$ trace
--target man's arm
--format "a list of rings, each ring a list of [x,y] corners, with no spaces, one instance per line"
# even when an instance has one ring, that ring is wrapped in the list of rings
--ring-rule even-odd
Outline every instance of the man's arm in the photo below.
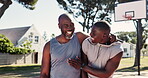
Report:
[[[77,32],[76,34],[81,45],[82,47],[82,42],[89,36],[87,35],[86,35],[80,32]],[[86,64],[87,62],[87,57],[83,52],[81,47],[81,61]],[[87,73],[85,71],[81,70],[81,78],[88,78],[87,75]],[[81,64],[80,63],[80,65],[81,65]],[[79,66],[78,65],[78,67],[79,67]]]
[[[40,78],[51,78],[49,77],[50,75],[50,66],[51,68],[50,61],[51,59],[50,54],[50,42],[49,42],[45,44],[43,51],[42,63],[41,68]]]
[[[85,64],[87,65],[88,63],[87,55],[86,55],[82,52],[81,51],[82,55],[81,57],[82,61],[82,64],[80,65]],[[80,78],[88,78],[88,76],[87,72],[86,72],[82,70],[81,71],[81,75],[82,77]]]
[[[76,33],[80,43],[81,45],[83,41],[88,37],[90,36],[87,35],[82,33],[82,32],[78,32]],[[113,34],[111,34],[110,37],[110,42],[112,43],[117,41],[116,36]]]
[[[114,57],[108,61],[104,69],[95,69],[89,66],[84,66],[83,69],[84,71],[95,76],[102,78],[106,78],[110,77],[117,68],[120,62],[123,52],[121,52]]]
[[[77,32],[76,34],[78,38],[81,45],[82,45],[82,42],[89,36],[87,35],[86,35],[80,32]]]

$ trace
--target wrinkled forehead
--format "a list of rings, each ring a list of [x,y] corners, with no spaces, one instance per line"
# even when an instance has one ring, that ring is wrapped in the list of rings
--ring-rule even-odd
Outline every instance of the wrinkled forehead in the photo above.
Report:
[[[67,18],[62,18],[58,20],[60,21],[58,22],[65,22],[63,21],[72,22],[71,19]]]
[[[66,18],[61,19],[59,20],[59,24],[71,24],[72,23],[70,19]]]

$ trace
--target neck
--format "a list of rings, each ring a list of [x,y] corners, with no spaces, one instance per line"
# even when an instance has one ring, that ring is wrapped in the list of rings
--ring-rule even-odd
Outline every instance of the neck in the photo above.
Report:
[[[112,43],[109,41],[105,43],[101,43],[105,45],[110,45]]]
[[[57,41],[62,44],[66,43],[70,41],[70,39],[66,39],[63,35],[60,35],[56,37]]]

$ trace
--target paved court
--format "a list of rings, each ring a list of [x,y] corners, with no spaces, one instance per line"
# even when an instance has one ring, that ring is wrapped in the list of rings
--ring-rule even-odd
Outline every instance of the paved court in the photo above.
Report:
[[[139,72],[116,72],[114,73],[114,77],[112,78],[148,78],[148,72],[142,71],[141,71],[139,76],[138,73]]]

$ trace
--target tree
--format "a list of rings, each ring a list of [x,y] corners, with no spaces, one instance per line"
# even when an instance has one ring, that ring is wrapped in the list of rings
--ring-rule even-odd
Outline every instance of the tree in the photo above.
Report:
[[[31,45],[31,43],[27,41],[28,42],[26,42],[21,46],[24,48],[15,47],[11,41],[6,37],[4,35],[0,34],[0,52],[4,53],[15,54],[25,54],[30,53],[35,51],[30,49],[31,47],[30,43]]]
[[[55,38],[55,34],[53,34],[52,33],[51,38]]]
[[[134,1],[138,1],[136,0],[118,0],[120,3],[129,2]]]
[[[42,36],[45,41],[47,42],[49,40],[47,34],[45,30],[43,35],[44,36]]]
[[[22,48],[29,49],[31,49],[32,45],[31,46],[32,41],[26,40],[20,45]]]
[[[16,1],[21,4],[26,8],[31,10],[35,9],[35,4],[36,4],[38,0],[13,0]],[[12,0],[0,0],[0,3],[3,4],[1,8],[0,6],[0,19],[4,13],[5,12],[7,8],[10,8],[8,7],[12,4]]]
[[[137,40],[137,33],[135,32],[117,32],[114,34],[117,34],[117,37],[122,40],[128,42],[132,42],[130,43],[136,44],[136,50],[135,61],[133,66],[137,66],[138,65],[137,60],[138,60],[137,55],[137,45],[138,47]],[[148,38],[148,24],[146,21],[142,26],[140,30],[142,37],[140,41],[141,43],[139,47],[140,49],[141,50],[144,45],[145,45],[146,41]],[[137,29],[137,27],[135,28]],[[137,32],[138,32],[139,31],[137,31]]]
[[[136,36],[136,32],[124,32],[120,31],[122,32],[118,32],[114,33],[117,34],[117,37],[122,40],[126,42],[130,42],[131,43],[136,44],[136,38],[137,40]]]
[[[145,45],[144,44],[148,38],[148,23],[147,20],[145,24],[144,23],[142,29],[143,27],[143,31],[142,34],[143,32],[142,38],[143,38],[142,42],[143,44],[141,45]]]
[[[139,70],[138,74],[140,75],[140,66],[139,68],[140,64],[140,60],[141,52],[140,52],[148,37],[148,24],[146,23],[144,24],[141,23],[141,19],[137,19],[139,20],[135,20],[135,21],[137,24],[136,28],[137,32],[137,39],[136,48],[136,52],[134,64],[133,66],[138,66],[138,72]],[[147,22],[147,20],[145,21]]]
[[[62,8],[68,12],[68,13],[72,14],[76,21],[83,26],[83,30],[85,33],[85,29],[87,29],[87,33],[89,33],[89,30],[94,23],[99,20],[105,20],[109,22],[111,22],[111,14],[109,13],[113,13],[114,5],[114,4],[116,0],[57,0],[57,1],[59,4],[60,8]]]
[[[3,4],[1,8],[0,6],[0,19],[4,13],[9,6],[10,4],[11,6],[12,2],[11,0],[9,1],[0,0],[0,4],[1,2]]]
[[[86,28],[88,33],[89,31],[89,30],[94,23],[99,20],[105,20],[109,22],[111,22],[111,21],[110,17],[111,18],[110,14],[113,13],[114,7],[115,5],[113,4],[117,1],[115,0],[57,0],[57,1],[59,4],[60,8],[62,8],[68,12],[68,13],[72,14],[76,21],[83,26],[83,32],[84,30],[84,33]],[[139,47],[141,48],[145,42],[147,38],[148,37],[143,37],[147,35],[142,36],[142,34],[143,34],[148,31],[144,31],[144,30],[143,26],[140,30],[141,30],[141,33],[142,39],[139,40],[142,40],[142,45]],[[134,0],[119,0],[119,4],[121,2],[129,2]],[[135,42],[134,38],[132,41],[133,42]],[[125,36],[124,38],[126,38]],[[136,57],[137,59],[137,56]]]
[[[14,52],[13,51],[13,44],[8,38],[1,34],[0,35],[0,52],[5,53],[3,52],[8,53]]]

